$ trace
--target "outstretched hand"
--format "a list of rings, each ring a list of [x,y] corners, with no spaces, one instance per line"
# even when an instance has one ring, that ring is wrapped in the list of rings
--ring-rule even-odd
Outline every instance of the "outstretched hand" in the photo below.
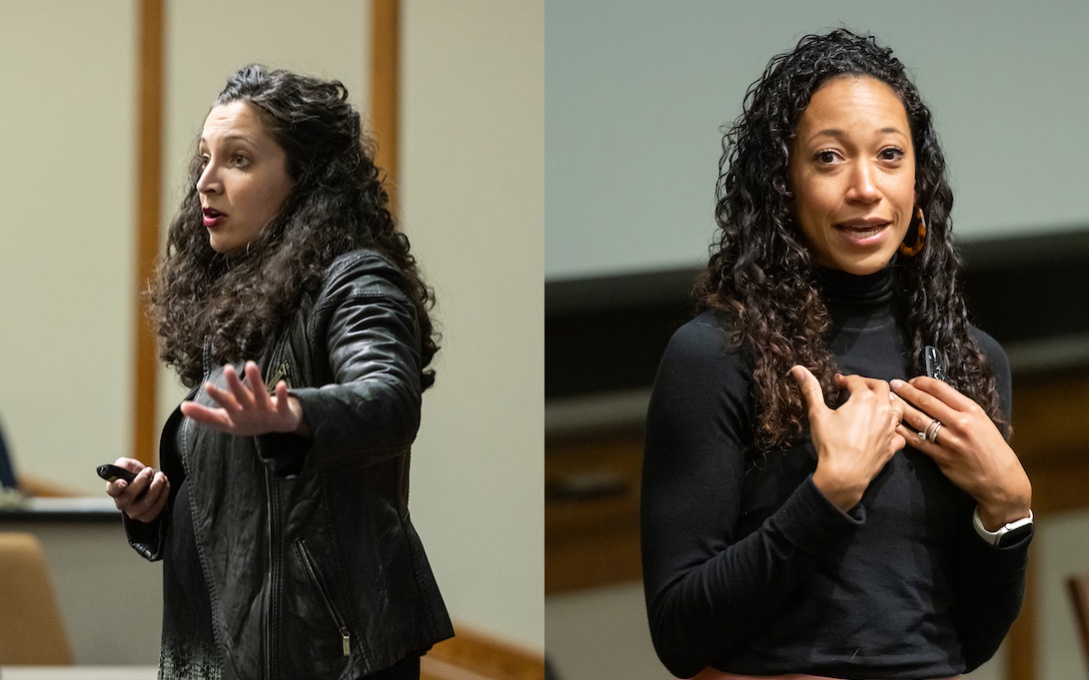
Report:
[[[293,432],[309,437],[310,431],[299,401],[290,396],[285,381],[280,381],[275,385],[273,394],[269,393],[255,362],[247,361],[244,368],[245,384],[232,365],[226,365],[223,370],[227,389],[222,389],[210,383],[205,384],[205,392],[218,404],[219,408],[208,407],[191,401],[184,402],[181,406],[182,413],[193,420],[231,434],[243,436],[253,436],[275,432]]]
[[[812,440],[818,456],[817,468],[813,476],[814,483],[830,502],[845,512],[858,503],[869,484],[896,452],[905,446],[905,438],[898,430],[904,407],[902,401],[892,393],[887,382],[855,375],[848,376],[836,375],[834,381],[849,392],[848,400],[836,409],[830,409],[825,403],[820,383],[809,370],[801,366],[795,366],[790,371],[798,384],[807,405]]]
[[[977,501],[981,521],[987,529],[994,530],[1004,524],[1027,516],[1031,502],[1031,484],[1017,456],[983,408],[945,382],[920,375],[907,382],[896,380],[891,382],[894,392],[906,402],[903,421],[898,430],[913,446],[932,458],[947,478]],[[924,437],[933,431],[931,439]]]

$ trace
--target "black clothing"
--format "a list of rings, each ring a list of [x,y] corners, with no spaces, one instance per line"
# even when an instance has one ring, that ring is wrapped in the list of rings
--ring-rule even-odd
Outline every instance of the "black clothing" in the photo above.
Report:
[[[301,405],[314,437],[280,434],[251,437],[234,436],[192,422],[176,410],[164,428],[160,446],[161,466],[173,486],[169,506],[153,525],[125,521],[132,546],[148,559],[164,559],[164,627],[160,674],[161,678],[360,678],[420,654],[454,633],[407,508],[410,447],[420,423],[420,338],[406,278],[393,265],[372,251],[355,251],[335,259],[317,296],[307,296],[292,322],[275,338],[259,364],[270,389],[283,378]],[[223,370],[206,361],[206,381],[224,387]],[[201,386],[189,396],[200,404],[216,406]]]
[[[933,461],[910,446],[899,452],[872,481],[859,504],[846,514],[827,501],[811,480],[817,461],[812,442],[764,455],[752,453],[755,413],[750,362],[727,338],[727,320],[708,311],[676,331],[662,360],[648,412],[643,477],[642,523],[644,579],[652,637],[661,661],[678,677],[690,677],[709,665],[730,672],[759,675],[806,673],[832,677],[923,678],[951,676],[974,668],[992,656],[1020,608],[1029,538],[1010,548],[992,548],[975,534],[971,519],[974,501],[945,478]],[[841,371],[887,380],[908,378],[905,335],[894,314],[891,270],[864,277],[822,271],[821,292],[834,322],[827,339]],[[993,338],[972,329],[995,373],[1003,413],[1010,414],[1010,379],[1006,357]]]
[[[390,667],[364,676],[360,676],[357,680],[419,680],[420,674],[421,658],[418,656],[411,656]]]

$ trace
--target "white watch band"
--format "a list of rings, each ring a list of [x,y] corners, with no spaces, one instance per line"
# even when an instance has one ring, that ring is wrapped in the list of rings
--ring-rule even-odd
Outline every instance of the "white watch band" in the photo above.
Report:
[[[997,546],[1004,535],[1011,531],[1029,524],[1033,523],[1033,515],[1030,509],[1028,517],[1011,522],[1004,525],[993,532],[987,530],[983,525],[980,518],[977,506],[973,513],[973,525],[975,530],[980,537],[989,544],[993,546]]]

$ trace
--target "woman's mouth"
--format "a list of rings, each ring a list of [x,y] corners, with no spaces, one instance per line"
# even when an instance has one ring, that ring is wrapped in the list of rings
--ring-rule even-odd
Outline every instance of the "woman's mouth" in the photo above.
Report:
[[[836,227],[840,232],[850,240],[860,245],[867,245],[874,240],[878,238],[889,227],[889,222],[881,221],[858,221],[837,224]]]
[[[212,228],[218,225],[226,215],[216,210],[209,208],[203,208],[202,212],[203,214],[203,225],[207,228]]]

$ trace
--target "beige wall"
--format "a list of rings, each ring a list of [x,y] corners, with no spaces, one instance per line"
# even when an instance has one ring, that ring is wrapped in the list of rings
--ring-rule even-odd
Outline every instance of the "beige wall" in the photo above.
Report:
[[[536,649],[543,649],[543,529],[541,492],[543,395],[543,11],[542,2],[480,2],[405,2],[402,9],[403,103],[401,203],[404,222],[440,300],[439,315],[446,338],[438,360],[439,385],[425,396],[424,424],[414,453],[412,510],[452,614],[460,622]],[[131,424],[136,176],[136,0],[0,0],[0,65],[0,287],[0,417],[19,471],[90,494],[102,491],[92,467],[128,452]],[[344,81],[356,105],[368,107],[369,3],[352,0],[296,2],[173,0],[166,3],[163,199],[163,231],[181,195],[184,170],[207,110],[231,71],[252,60]],[[172,374],[162,371],[159,383],[160,423],[182,394]],[[107,624],[112,612],[94,611],[68,623],[74,637]],[[125,559],[123,569],[142,569],[139,561]],[[155,609],[146,625],[158,628]]]
[[[133,2],[121,0],[95,2],[0,0],[0,24],[5,35],[0,43],[0,258],[0,421],[20,471],[75,488],[100,491],[93,465],[113,459],[128,448],[133,314],[135,172],[135,51]]]
[[[544,235],[543,0],[408,0],[403,3],[401,177],[403,223],[437,292],[445,348],[438,355],[437,385],[425,395],[423,427],[414,454],[412,510],[454,617],[536,647],[543,647],[543,241]]]

